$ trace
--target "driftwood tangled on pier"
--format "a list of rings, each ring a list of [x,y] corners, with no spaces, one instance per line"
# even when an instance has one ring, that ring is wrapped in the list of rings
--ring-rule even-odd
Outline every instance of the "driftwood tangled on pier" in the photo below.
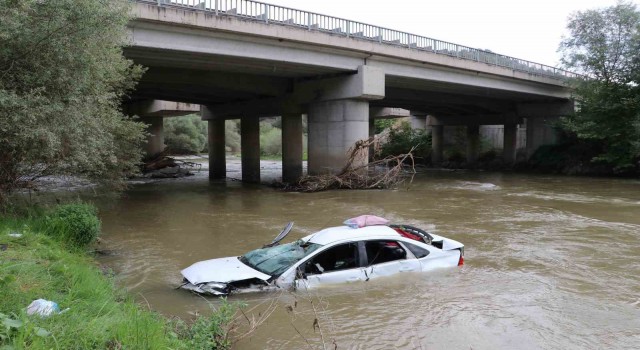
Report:
[[[194,175],[189,169],[196,169],[200,170],[202,164],[176,159],[163,152],[157,155],[153,158],[146,161],[143,165],[143,170],[144,177],[159,178],[175,178]]]
[[[411,149],[409,153],[377,159],[369,160],[368,154],[370,149],[376,155],[380,153],[380,143],[378,138],[372,137],[366,140],[357,141],[353,147],[348,151],[347,163],[338,174],[310,175],[302,177],[296,184],[282,184],[285,190],[304,192],[315,192],[336,189],[382,189],[395,187],[406,179],[406,175],[411,174],[411,181],[415,172],[415,164],[413,154],[415,147]]]

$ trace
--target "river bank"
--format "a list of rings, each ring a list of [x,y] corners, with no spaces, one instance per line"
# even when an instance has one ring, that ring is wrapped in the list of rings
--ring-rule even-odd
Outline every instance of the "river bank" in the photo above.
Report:
[[[47,216],[31,214],[27,219],[0,215],[0,348],[9,349],[191,349],[203,344],[211,345],[211,349],[224,349],[231,345],[224,332],[235,314],[235,305],[225,304],[216,312],[210,312],[192,322],[200,328],[190,326],[178,319],[168,319],[151,310],[148,304],[141,304],[123,289],[115,286],[111,270],[97,263],[86,250],[74,248],[43,232],[43,223]],[[28,314],[27,307],[33,300],[44,299],[56,302],[62,312],[55,311],[48,317]]]

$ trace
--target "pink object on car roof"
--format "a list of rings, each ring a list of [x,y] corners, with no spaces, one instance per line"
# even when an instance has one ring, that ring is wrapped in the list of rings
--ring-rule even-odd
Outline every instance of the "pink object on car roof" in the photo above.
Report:
[[[381,225],[385,225],[389,223],[389,220],[377,216],[371,215],[362,215],[357,217],[351,218],[343,222],[343,224],[348,226],[352,228],[361,228],[366,226]]]

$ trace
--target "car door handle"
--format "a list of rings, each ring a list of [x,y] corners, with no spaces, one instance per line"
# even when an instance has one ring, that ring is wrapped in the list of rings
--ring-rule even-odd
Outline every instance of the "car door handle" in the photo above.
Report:
[[[414,268],[407,266],[409,267],[404,267],[400,268],[400,272],[405,272],[414,270]]]

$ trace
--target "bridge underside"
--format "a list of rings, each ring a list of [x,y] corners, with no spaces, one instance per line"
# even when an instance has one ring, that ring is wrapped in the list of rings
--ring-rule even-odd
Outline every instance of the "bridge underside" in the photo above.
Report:
[[[136,104],[153,99],[204,105],[202,117],[209,121],[210,169],[212,177],[224,177],[224,119],[242,118],[243,176],[246,181],[259,181],[259,156],[258,117],[283,116],[284,179],[293,180],[301,176],[301,115],[307,113],[309,124],[309,173],[336,172],[342,167],[346,152],[356,140],[369,137],[370,121],[381,108],[400,108],[409,110],[425,125],[428,114],[433,131],[433,160],[438,161],[442,158],[442,128],[447,125],[468,125],[469,144],[477,143],[477,125],[500,124],[505,126],[505,161],[512,162],[515,158],[514,127],[526,118],[532,129],[528,151],[533,152],[539,145],[553,141],[553,134],[544,129],[548,121],[572,110],[569,91],[559,82],[544,78],[522,77],[521,73],[493,74],[495,69],[484,68],[481,64],[452,61],[450,66],[424,61],[403,59],[405,53],[382,55],[369,44],[366,50],[356,50],[341,46],[334,38],[316,37],[303,31],[306,39],[312,43],[273,38],[249,36],[197,27],[187,27],[157,20],[155,12],[145,13],[153,5],[138,5],[138,15],[148,18],[131,22],[132,45],[124,49],[125,56],[148,68],[127,104]],[[361,44],[357,40],[347,39],[354,48]],[[469,160],[475,159],[473,148]],[[289,35],[298,35],[294,29]]]
[[[160,99],[214,106],[219,106],[226,109],[237,103],[246,104],[271,104],[273,99],[290,99],[304,106],[310,102],[294,97],[294,87],[298,82],[311,81],[357,74],[357,66],[350,70],[244,58],[205,55],[200,55],[192,62],[192,54],[187,52],[165,52],[155,49],[146,49],[131,47],[125,49],[125,55],[135,62],[149,68],[132,96],[132,100]],[[425,111],[431,114],[448,116],[494,114],[515,111],[516,105],[524,103],[540,103],[564,101],[568,99],[513,91],[403,77],[385,74],[385,95],[383,99],[372,101],[370,105],[378,107],[393,107]],[[264,116],[275,113],[280,116],[281,112],[269,110]],[[369,60],[366,64],[376,67],[375,61]]]

